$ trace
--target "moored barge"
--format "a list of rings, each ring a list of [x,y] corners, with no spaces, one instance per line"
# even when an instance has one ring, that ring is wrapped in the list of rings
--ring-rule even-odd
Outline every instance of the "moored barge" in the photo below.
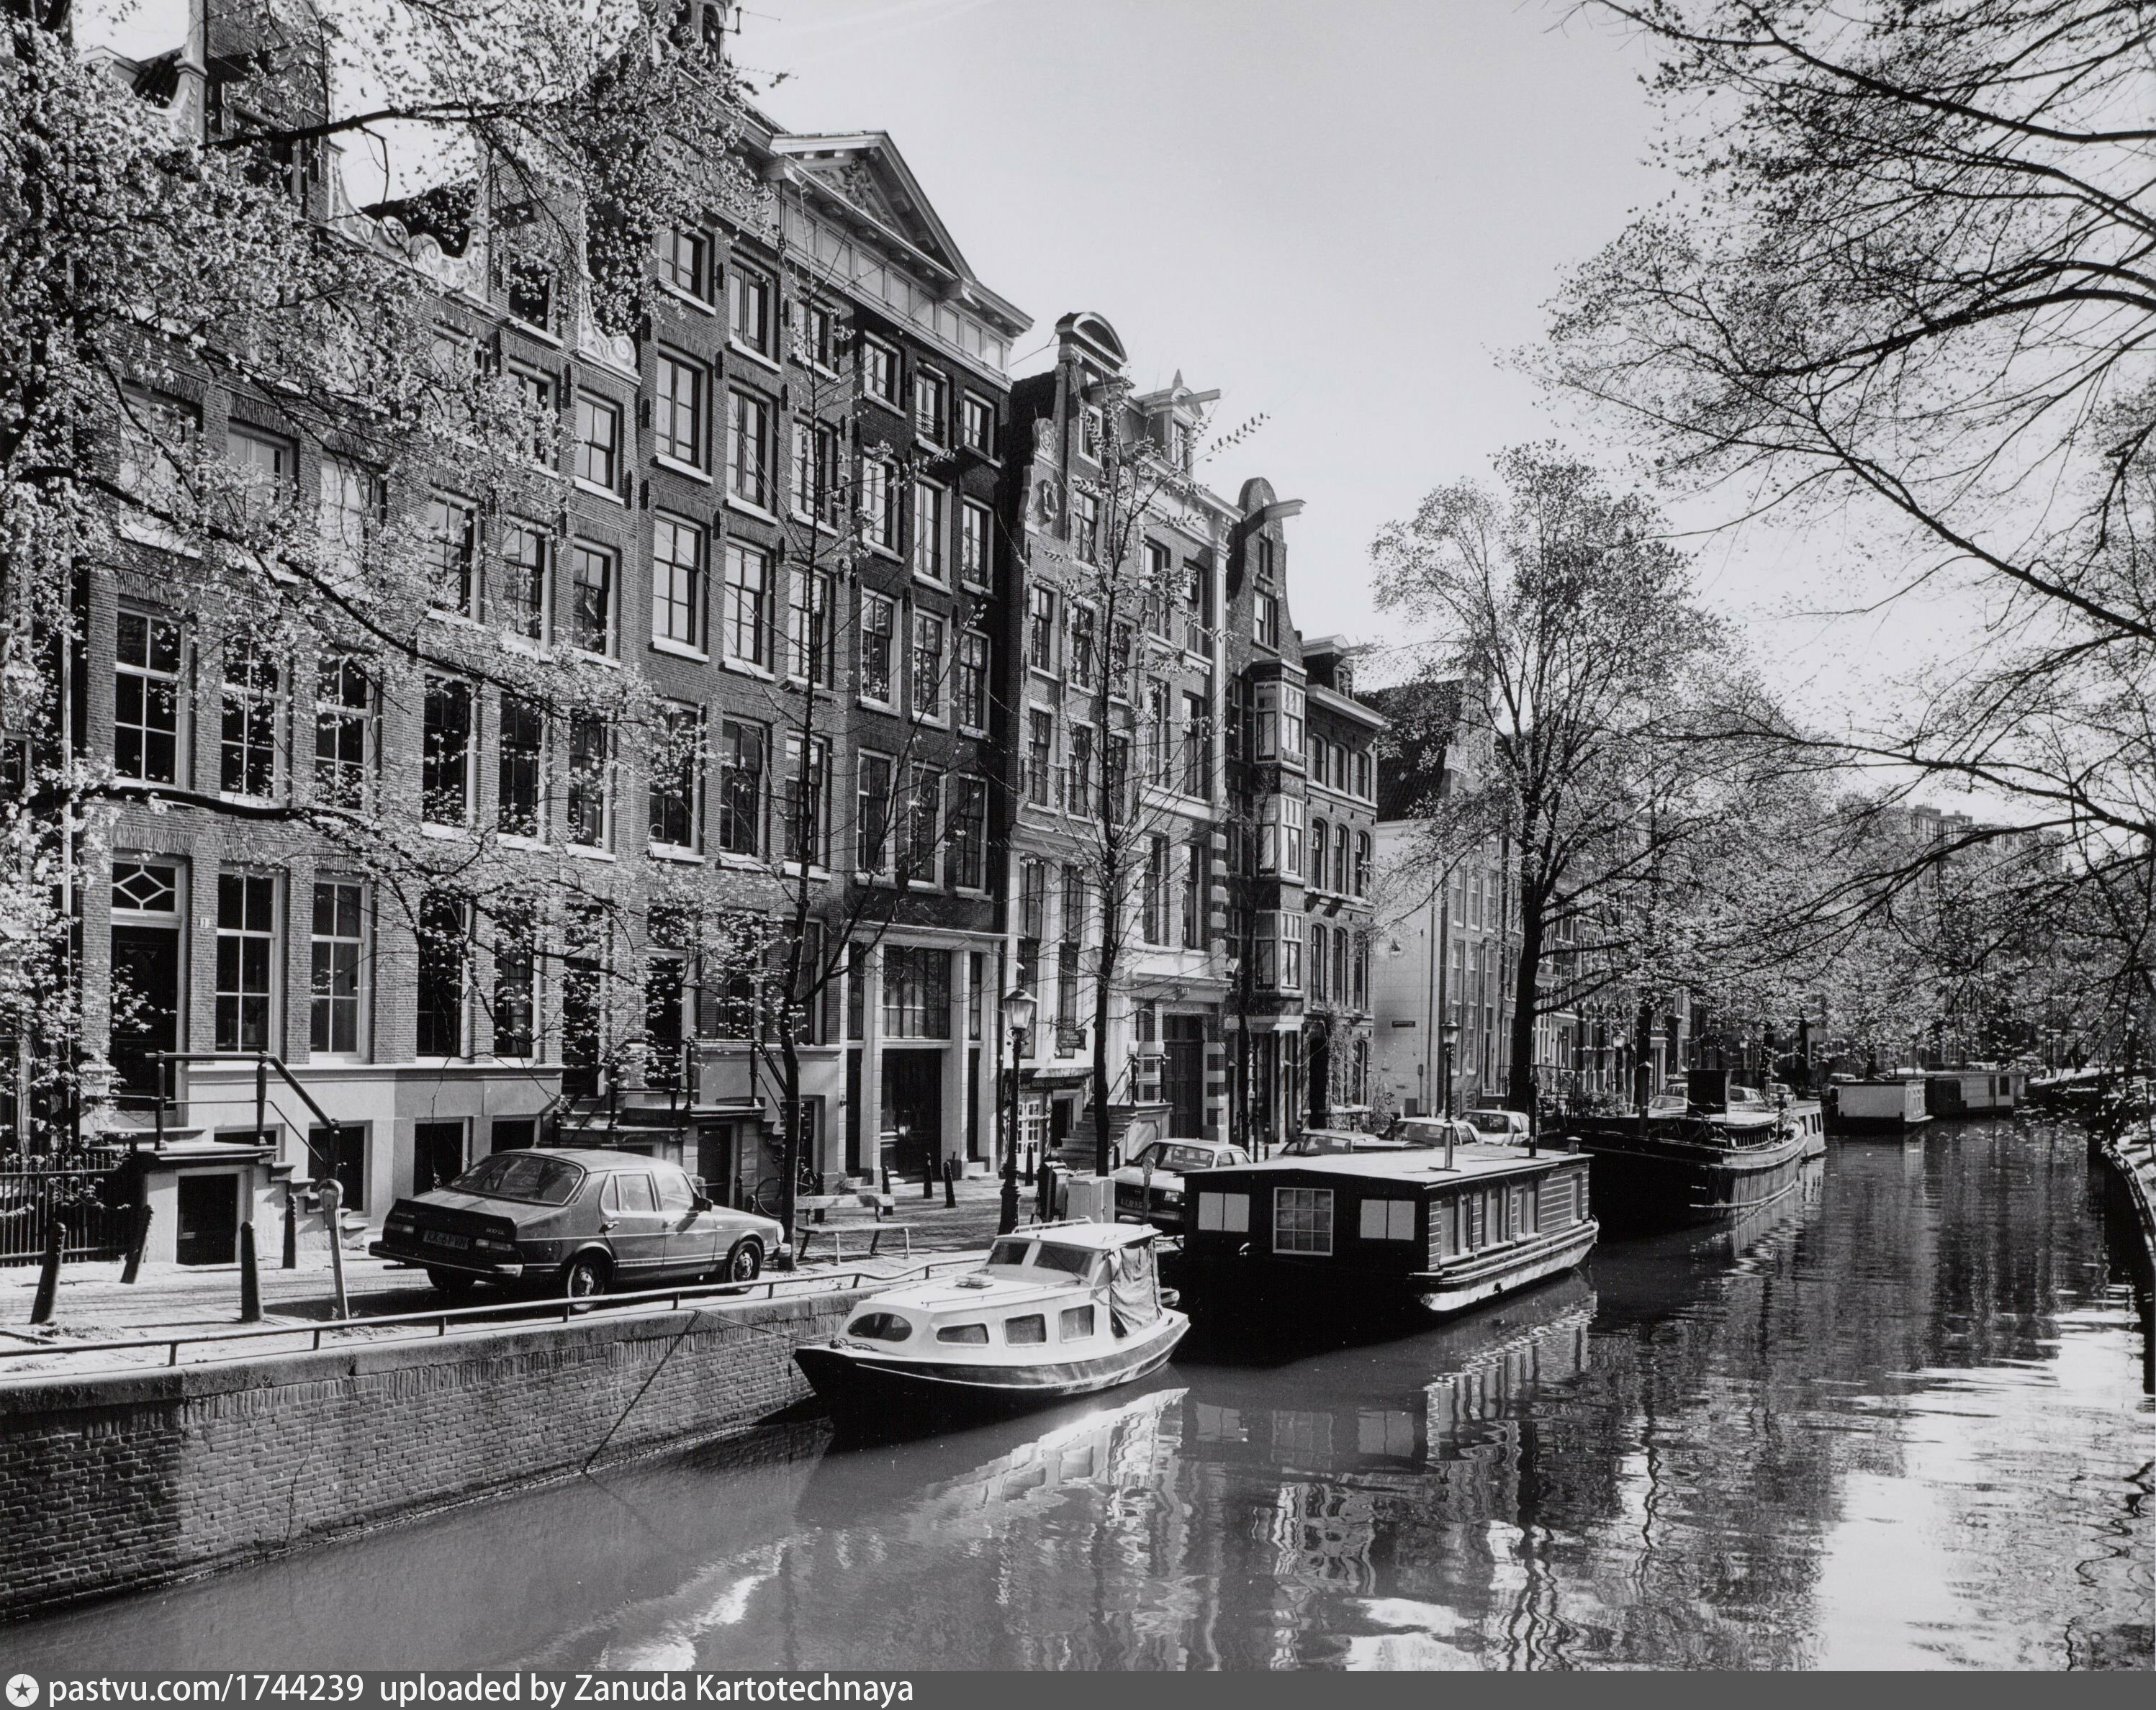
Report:
[[[1886,1078],[1839,1083],[1831,1088],[1830,1125],[1838,1134],[1899,1139],[1918,1139],[1922,1127],[1933,1119],[1927,1108],[1926,1083],[1912,1076]]]
[[[1449,1153],[1432,1149],[1287,1156],[1188,1177],[1183,1250],[1165,1261],[1187,1309],[1209,1329],[1365,1314],[1420,1318],[1452,1313],[1574,1268],[1587,1257],[1599,1231],[1588,1201],[1588,1160],[1565,1152],[1526,1155],[1509,1146],[1457,1145]]]
[[[1641,1221],[1693,1221],[1741,1212],[1771,1203],[1798,1187],[1804,1162],[1824,1154],[1824,1114],[1812,1102],[1783,1099],[1769,1106],[1754,1091],[1728,1087],[1726,1070],[1692,1070],[1684,1099],[1660,1099],[1644,1114],[1574,1119],[1572,1138],[1594,1160],[1597,1208],[1604,1216]]]
[[[1924,1078],[1925,1109],[1933,1118],[1953,1119],[2012,1114],[2017,1108],[2026,1085],[2027,1076],[2020,1071],[1968,1067],[1928,1071]]]

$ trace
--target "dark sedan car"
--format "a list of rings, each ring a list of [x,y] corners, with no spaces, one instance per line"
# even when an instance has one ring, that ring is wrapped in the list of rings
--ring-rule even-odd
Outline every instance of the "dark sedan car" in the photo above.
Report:
[[[445,1188],[395,1201],[371,1251],[376,1256],[422,1266],[437,1290],[454,1294],[480,1281],[536,1284],[568,1296],[587,1296],[693,1279],[752,1281],[782,1243],[781,1225],[756,1214],[716,1206],[679,1167],[635,1154],[598,1149],[520,1149],[494,1154]]]

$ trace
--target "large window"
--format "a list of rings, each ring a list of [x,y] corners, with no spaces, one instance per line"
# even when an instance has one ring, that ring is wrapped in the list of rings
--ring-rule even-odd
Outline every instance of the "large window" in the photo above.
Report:
[[[1159,678],[1147,680],[1146,701],[1147,740],[1151,781],[1164,786],[1173,782],[1175,755],[1172,708],[1173,698],[1168,684]]]
[[[916,433],[923,440],[939,446],[946,443],[949,415],[949,384],[943,376],[924,367],[916,367],[913,382],[913,417]]]
[[[958,545],[960,576],[963,581],[981,587],[989,585],[993,517],[990,508],[970,499],[961,501]]]
[[[750,269],[736,264],[729,273],[729,334],[734,343],[767,358],[773,350],[773,288],[768,278]]]
[[[612,492],[618,487],[620,471],[621,441],[621,415],[617,405],[588,394],[578,394],[575,407],[575,443],[573,448],[573,473],[578,479]]]
[[[1050,804],[1053,779],[1054,715],[1049,711],[1033,708],[1029,714],[1029,730],[1026,768],[1026,798],[1034,806],[1045,806]]]
[[[1101,545],[1101,509],[1099,496],[1091,491],[1080,490],[1074,496],[1071,507],[1072,543],[1077,556],[1087,562],[1097,562]]]
[[[1184,698],[1184,720],[1183,729],[1182,789],[1184,794],[1203,799],[1209,795],[1211,718],[1209,701],[1204,694],[1187,694]]]
[[[802,567],[790,577],[788,616],[789,671],[794,678],[826,689],[835,685],[834,649],[831,621],[835,578],[832,571]]]
[[[808,748],[805,766],[800,735],[788,735],[780,792],[784,817],[782,847],[784,860],[815,866],[824,865],[828,837],[825,818],[829,745],[824,738],[814,739]]]
[[[277,714],[280,678],[277,665],[257,643],[237,638],[227,647],[222,698],[218,786],[223,794],[255,798],[273,796],[277,781]]]
[[[694,852],[699,842],[703,719],[695,707],[675,705],[661,709],[654,746],[649,760],[649,839],[654,845]]]
[[[1069,756],[1065,775],[1064,808],[1075,816],[1091,816],[1092,806],[1095,761],[1094,729],[1089,725],[1073,723],[1069,732]]]
[[[1054,590],[1045,586],[1035,586],[1029,595],[1028,637],[1028,664],[1034,668],[1052,673],[1055,668],[1055,634],[1056,598]]]
[[[883,1021],[886,1039],[947,1039],[950,1037],[950,952],[945,950],[886,945],[883,951]]]
[[[1210,653],[1212,620],[1210,576],[1203,561],[1194,559],[1185,563],[1184,617],[1184,647],[1188,652],[1203,654]]]
[[[580,846],[604,849],[609,844],[610,817],[611,730],[606,719],[596,713],[579,711],[570,714],[567,811],[569,841]]]
[[[1099,666],[1097,612],[1090,606],[1072,601],[1069,607],[1068,665],[1070,682],[1078,688],[1091,689],[1096,686]]]
[[[734,499],[760,509],[768,509],[773,501],[772,406],[757,395],[737,390],[729,394],[730,436],[726,489]]]
[[[1279,1252],[1325,1256],[1332,1253],[1333,1191],[1327,1189],[1281,1187],[1275,1189],[1273,1250]]]
[[[467,960],[466,906],[449,893],[429,892],[422,898],[417,918],[418,956],[416,1052],[422,1057],[450,1057],[462,1055],[465,976]]]
[[[704,371],[700,366],[662,352],[658,357],[654,420],[656,453],[701,469],[704,461]]]
[[[896,408],[900,403],[900,357],[896,349],[870,335],[863,335],[860,340],[862,387],[866,395]]]
[[[725,650],[728,660],[767,670],[771,664],[770,558],[767,552],[746,542],[730,540],[726,547],[726,627]]]
[[[571,546],[571,641],[575,647],[590,653],[605,654],[613,651],[613,596],[615,560],[612,552],[579,542]]]
[[[151,782],[176,783],[180,713],[182,630],[175,620],[125,611],[119,613],[115,673],[115,765],[121,776]]]
[[[968,630],[960,634],[954,683],[954,704],[958,724],[968,730],[985,730],[988,719],[989,641],[987,634]]]
[[[991,456],[994,455],[996,412],[994,405],[988,400],[968,392],[963,397],[961,437],[965,448]]]
[[[346,577],[354,576],[385,519],[385,489],[378,478],[342,458],[325,458],[321,470],[319,530],[331,570]]]
[[[267,876],[228,872],[219,873],[217,926],[214,1049],[234,1052],[270,1052],[275,1048],[272,1027],[272,972],[275,964],[275,881]]]
[[[532,1056],[536,1042],[537,934],[535,912],[521,902],[504,906],[495,915],[492,1011],[493,1050],[496,1056],[518,1057]]]
[[[363,886],[356,880],[324,879],[314,885],[311,947],[311,1051],[316,1054],[353,1056],[361,1052],[363,1025],[362,979],[365,963],[365,913]]]
[[[1202,950],[1207,948],[1209,935],[1210,845],[1203,838],[1193,839],[1187,847],[1181,910],[1182,944],[1185,949]]]
[[[839,461],[840,438],[837,425],[822,421],[797,421],[794,424],[794,454],[792,504],[796,514],[827,525],[836,522],[839,500]]]
[[[235,424],[228,428],[227,461],[235,467],[240,477],[240,516],[234,520],[244,527],[248,520],[264,518],[292,499],[297,487],[297,448],[291,440]]]
[[[719,757],[719,847],[726,852],[754,858],[762,853],[762,819],[767,735],[761,726],[728,718],[721,722]]]
[[[947,543],[948,494],[944,489],[927,481],[916,481],[913,490],[913,567],[916,572],[939,583],[947,581]]]
[[[864,753],[857,761],[856,841],[856,869],[863,873],[879,874],[890,871],[891,837],[893,766],[890,758]]]
[[[655,241],[660,277],[675,289],[698,300],[708,301],[711,274],[709,264],[710,243],[704,233],[670,228],[656,233]]]
[[[1165,836],[1155,835],[1147,838],[1146,861],[1142,878],[1142,936],[1147,944],[1158,945],[1167,942],[1166,906],[1169,845]]]
[[[654,516],[653,542],[653,637],[699,649],[703,643],[705,535],[700,526],[661,513]]]
[[[900,514],[896,495],[896,478],[891,466],[873,457],[865,458],[861,467],[860,510],[863,538],[870,545],[896,555],[900,543]]]
[[[437,496],[429,499],[423,517],[432,583],[429,596],[434,605],[444,610],[470,613],[475,591],[473,571],[477,540],[477,523],[475,508],[461,499]]]
[[[511,633],[534,642],[545,640],[552,549],[552,537],[537,525],[521,521],[511,523],[505,532],[499,603],[501,621]]]
[[[888,704],[894,701],[893,662],[896,603],[886,596],[865,591],[860,595],[860,693],[864,699]]]
[[[501,704],[500,736],[497,746],[497,828],[505,834],[536,839],[544,835],[545,746],[546,722],[543,710],[537,702],[514,694],[504,694]]]
[[[948,831],[948,843],[952,883],[960,888],[977,889],[983,888],[986,871],[987,780],[973,776],[961,776],[952,781]]]
[[[1266,648],[1276,650],[1279,649],[1281,637],[1280,603],[1276,594],[1260,589],[1255,596],[1255,630],[1256,640]]]
[[[910,765],[904,830],[904,863],[901,877],[914,883],[933,883],[940,882],[941,823],[942,771],[916,760]]]
[[[913,714],[920,719],[940,722],[944,715],[945,628],[943,618],[928,612],[917,611],[914,613],[911,693]]]
[[[436,824],[461,826],[469,822],[471,805],[472,688],[459,680],[430,678],[426,682],[423,716],[422,817]]]
[[[317,801],[326,806],[359,811],[367,806],[372,770],[372,683],[360,662],[347,656],[322,658],[317,668],[315,738],[315,788]]]

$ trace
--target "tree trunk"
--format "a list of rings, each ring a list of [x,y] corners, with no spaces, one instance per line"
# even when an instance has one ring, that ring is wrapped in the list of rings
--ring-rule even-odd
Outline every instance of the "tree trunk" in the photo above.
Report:
[[[1110,1173],[1111,1143],[1110,1083],[1108,1078],[1108,1032],[1114,975],[1119,960],[1116,951],[1114,885],[1105,886],[1102,901],[1102,946],[1099,960],[1093,1008],[1092,1067],[1095,1105],[1096,1175],[1105,1176]]]
[[[1520,945],[1517,965],[1516,995],[1510,1027],[1510,1068],[1507,1103],[1510,1108],[1524,1112],[1532,1112],[1535,1027],[1539,1001],[1539,964],[1544,934],[1544,898],[1539,891],[1530,887],[1523,877],[1520,889]]]

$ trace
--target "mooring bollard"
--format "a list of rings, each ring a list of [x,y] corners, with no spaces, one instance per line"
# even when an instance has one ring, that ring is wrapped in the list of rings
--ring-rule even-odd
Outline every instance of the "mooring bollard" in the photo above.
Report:
[[[924,1165],[923,1201],[932,1201],[934,1198],[937,1170],[936,1162],[932,1159]]]
[[[130,1239],[121,1281],[124,1284],[133,1285],[138,1281],[140,1269],[146,1247],[147,1236],[153,1214],[153,1208],[146,1203],[139,1203],[131,1208]]]
[[[1025,1174],[1029,1176],[1039,1176],[1039,1163],[1036,1148],[1032,1144],[1029,1144],[1026,1149]]]
[[[241,1225],[239,1231],[239,1255],[241,1275],[241,1295],[240,1321],[246,1323],[258,1323],[262,1319],[256,1240],[254,1222],[250,1220]]]
[[[955,1190],[955,1182],[957,1176],[957,1162],[954,1157],[946,1157],[943,1166],[946,1209],[955,1209],[957,1203]]]
[[[348,1319],[351,1314],[344,1272],[341,1233],[341,1184],[331,1177],[318,1183],[318,1190],[328,1234],[337,1316],[341,1319]]]
[[[283,1217],[281,1269],[294,1270],[297,1268],[297,1211],[295,1195],[288,1181]]]
[[[54,1310],[64,1248],[64,1231],[57,1213],[51,1215],[30,1321],[34,1326],[49,1323]]]

